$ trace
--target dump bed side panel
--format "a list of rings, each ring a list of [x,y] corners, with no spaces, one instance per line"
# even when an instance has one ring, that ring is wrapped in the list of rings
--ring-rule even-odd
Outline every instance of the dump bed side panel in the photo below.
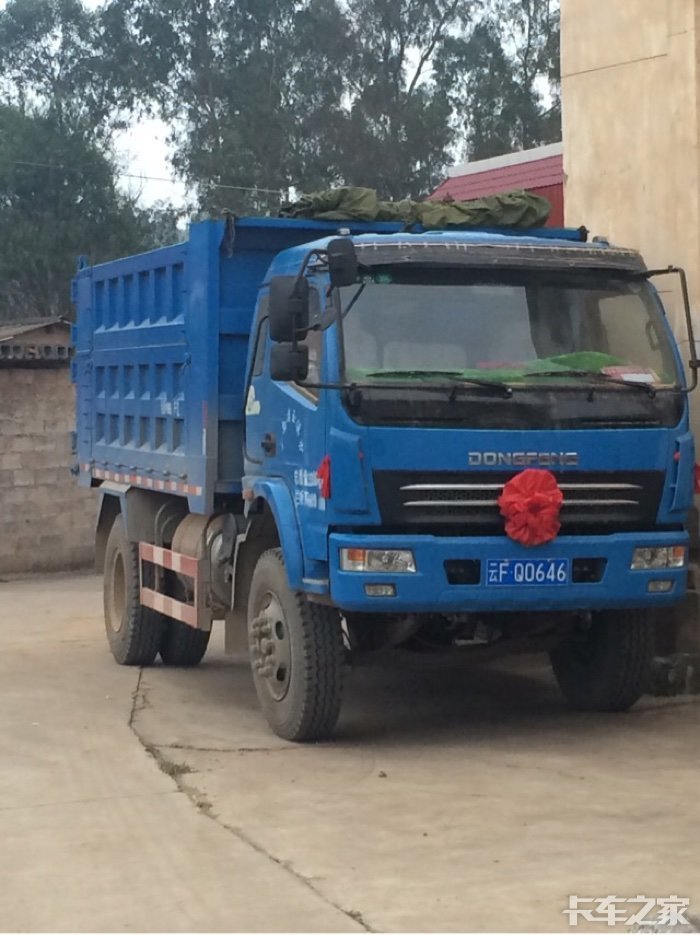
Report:
[[[198,394],[193,392],[192,351],[197,345],[186,327],[188,300],[192,288],[190,259],[193,245],[189,242],[80,271],[75,284],[78,316],[76,330],[76,372],[78,399],[78,450],[82,481],[111,480],[189,496],[201,495],[205,474],[197,423],[191,402]]]

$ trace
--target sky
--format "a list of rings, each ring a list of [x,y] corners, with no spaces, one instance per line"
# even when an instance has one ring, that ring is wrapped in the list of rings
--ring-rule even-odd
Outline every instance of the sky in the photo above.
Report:
[[[160,201],[171,203],[177,208],[184,207],[187,193],[185,184],[179,180],[171,181],[156,181],[156,179],[174,179],[174,173],[168,158],[169,148],[167,143],[168,127],[156,117],[133,122],[128,129],[115,135],[114,146],[122,169],[125,174],[118,180],[122,189],[132,195],[139,195],[140,204],[145,207],[149,207]]]

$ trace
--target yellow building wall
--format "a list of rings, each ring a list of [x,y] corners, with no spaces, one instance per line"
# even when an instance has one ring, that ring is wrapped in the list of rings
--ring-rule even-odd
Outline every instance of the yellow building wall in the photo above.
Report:
[[[562,94],[566,221],[573,226],[585,225],[592,233],[607,236],[614,242],[641,250],[649,266],[682,265],[688,272],[694,316],[700,337],[700,213],[698,144],[700,93],[700,0],[562,0]],[[676,280],[656,279],[657,288],[661,291],[677,338],[687,358],[687,340]],[[693,403],[696,433],[700,426],[700,398]]]

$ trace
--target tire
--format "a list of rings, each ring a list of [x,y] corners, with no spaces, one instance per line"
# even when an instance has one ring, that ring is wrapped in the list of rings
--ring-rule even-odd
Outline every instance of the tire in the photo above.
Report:
[[[253,677],[260,705],[271,728],[279,736],[288,741],[307,742],[327,738],[333,731],[339,714],[342,700],[344,652],[340,615],[335,609],[308,601],[303,594],[290,590],[280,549],[273,549],[262,554],[253,572],[248,607],[248,629]]]
[[[628,710],[650,687],[654,640],[653,625],[644,611],[610,611],[595,614],[589,628],[576,630],[556,647],[550,653],[553,670],[561,690],[570,706],[581,711],[619,712]]]
[[[138,547],[128,540],[121,516],[117,516],[108,537],[105,554],[103,586],[105,629],[110,649],[115,660],[121,665],[138,666],[147,666],[152,664],[158,652],[164,626],[163,618],[155,612],[141,605],[138,559]]]
[[[199,664],[204,656],[210,639],[210,631],[199,630],[175,620],[169,619],[166,624],[159,651],[163,665],[175,667],[193,667]]]

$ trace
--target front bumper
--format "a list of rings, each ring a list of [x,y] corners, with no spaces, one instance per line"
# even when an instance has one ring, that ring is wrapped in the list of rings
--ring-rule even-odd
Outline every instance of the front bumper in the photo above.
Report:
[[[668,533],[631,533],[584,537],[561,537],[545,546],[526,548],[505,537],[373,536],[366,534],[332,533],[329,545],[331,599],[343,610],[384,613],[435,612],[455,613],[471,611],[478,612],[556,611],[669,606],[682,600],[686,592],[687,568],[630,571],[633,549],[641,547],[688,545],[688,536],[682,532]],[[598,566],[602,569],[599,580],[558,585],[492,586],[485,581],[488,560],[547,558],[577,560],[599,560]],[[418,571],[406,574],[346,572],[339,569],[340,548],[412,549]],[[449,584],[445,563],[461,560],[480,562],[479,582],[472,584]],[[392,583],[396,591],[395,597],[370,597],[365,594],[365,584]],[[647,590],[649,582],[657,580],[672,581],[671,590],[665,593],[652,593]]]

